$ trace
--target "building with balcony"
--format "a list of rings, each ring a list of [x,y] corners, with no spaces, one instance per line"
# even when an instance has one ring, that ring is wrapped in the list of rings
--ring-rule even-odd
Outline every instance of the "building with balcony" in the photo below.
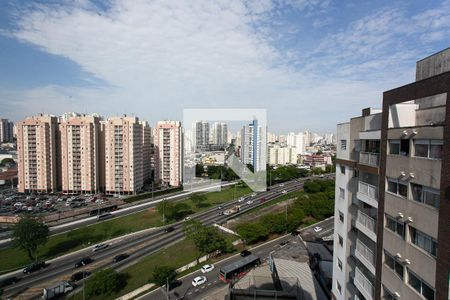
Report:
[[[100,118],[95,115],[83,115],[81,116],[72,116],[65,118],[61,118],[59,125],[60,147],[61,175],[62,192],[67,193],[73,193],[77,194],[84,193],[95,193],[101,191],[100,172],[104,167],[104,163],[99,152],[104,150],[99,147],[100,131]]]
[[[383,110],[364,109],[361,115],[337,126],[336,192],[335,207],[335,233],[332,295],[334,299],[409,299],[448,300],[450,260],[450,204],[447,200],[450,187],[450,102],[450,48],[417,62],[416,69],[416,82],[383,93]]]
[[[0,143],[4,143],[13,142],[14,140],[14,133],[13,135],[14,123],[9,121],[7,120],[9,119],[1,119],[0,117]]]
[[[182,151],[183,147],[182,142],[182,129],[180,121],[159,121],[155,128],[154,142],[155,144],[155,180],[166,186],[179,186],[182,182],[182,176],[183,158]]]
[[[58,122],[56,116],[46,115],[40,115],[29,117],[22,121],[16,123],[17,129],[17,145],[18,167],[18,191],[22,193],[29,192],[56,192],[60,188],[59,183],[59,175],[60,171],[58,157],[58,140],[57,136],[58,126]]]

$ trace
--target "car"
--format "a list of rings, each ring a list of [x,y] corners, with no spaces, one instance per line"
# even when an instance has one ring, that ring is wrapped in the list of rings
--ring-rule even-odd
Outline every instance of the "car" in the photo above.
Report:
[[[194,278],[192,282],[192,285],[195,287],[199,286],[203,284],[207,281],[207,278],[204,276],[199,276],[195,278]]]
[[[70,279],[73,283],[74,282],[81,280],[90,276],[91,274],[90,272],[86,271],[80,271],[82,272],[77,272],[72,275]]]
[[[113,262],[116,263],[121,261],[129,257],[129,254],[125,253],[121,254],[120,254],[116,256],[113,258]]]
[[[288,191],[284,190],[280,193],[285,194],[287,194],[287,192]]]
[[[324,178],[324,175],[322,174],[318,177],[323,178]]]
[[[253,193],[252,192],[251,197],[255,197],[257,194],[258,193]]]
[[[243,202],[245,199],[245,197],[242,197],[238,199],[238,202]]]
[[[218,208],[218,210],[221,210],[225,207],[223,205],[219,205]]]
[[[243,250],[240,254],[241,257],[245,257],[251,255],[252,253],[251,251],[247,250]]]
[[[300,234],[300,231],[296,230],[293,230],[291,233],[292,236],[296,236]]]
[[[258,201],[261,203],[265,202],[266,200],[266,198],[262,198]]]
[[[250,205],[254,202],[252,200],[248,200],[246,203],[249,205]]]
[[[173,226],[168,226],[170,227],[166,227],[164,231],[167,233],[173,232],[175,229]]]
[[[313,229],[316,233],[322,231],[322,228],[319,226],[314,227]]]
[[[96,252],[103,249],[107,248],[109,245],[105,243],[100,243],[102,244],[98,244],[93,247],[92,251],[95,252]]]
[[[84,258],[83,258],[75,264],[75,268],[78,268],[86,265],[92,262],[93,261],[90,257],[86,257]]]
[[[219,211],[218,214],[220,216],[224,215],[224,212],[223,211]]]
[[[12,276],[14,277],[10,277],[5,279],[1,281],[0,282],[0,289],[10,285],[12,285],[19,281],[20,279],[16,277]]]
[[[278,187],[284,187],[284,184],[282,183],[278,185],[280,186]]]
[[[35,271],[45,268],[47,266],[45,262],[44,261],[40,261],[40,262],[33,263],[27,266],[23,269],[23,273],[28,274],[29,274]]]
[[[175,280],[169,283],[169,290],[171,290],[178,287],[182,285],[182,281],[180,280]]]
[[[192,219],[190,218],[192,217],[188,216],[184,218],[184,221],[188,221]]]
[[[213,268],[215,268],[213,264],[208,264],[204,265],[201,269],[202,274],[203,273],[207,273],[213,270],[215,269]]]

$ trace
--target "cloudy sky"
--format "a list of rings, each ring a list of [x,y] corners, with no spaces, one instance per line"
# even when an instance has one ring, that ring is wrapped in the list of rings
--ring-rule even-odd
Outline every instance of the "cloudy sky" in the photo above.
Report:
[[[0,7],[0,116],[15,120],[41,112],[59,114],[66,111],[95,112],[106,115],[134,114],[153,123],[162,119],[182,119],[183,108],[266,108],[270,130],[277,132],[309,129],[320,132],[335,131],[335,124],[358,114],[363,107],[381,107],[382,92],[414,80],[415,61],[450,46],[450,1],[374,0],[259,0],[255,1],[221,0],[168,1],[164,0],[64,0],[58,1],[2,0]]]

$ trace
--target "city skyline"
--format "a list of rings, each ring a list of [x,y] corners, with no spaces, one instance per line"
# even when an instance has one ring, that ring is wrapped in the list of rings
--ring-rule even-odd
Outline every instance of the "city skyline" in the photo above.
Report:
[[[358,106],[379,106],[382,91],[412,81],[412,66],[417,60],[446,47],[446,38],[450,29],[450,1],[428,1],[424,3],[409,1],[348,2],[322,1],[293,1],[246,3],[235,1],[224,3],[207,3],[189,7],[181,3],[162,5],[158,2],[119,1],[107,2],[94,1],[52,2],[36,1],[5,3],[0,15],[0,45],[5,52],[0,59],[1,81],[0,103],[7,117],[15,121],[40,112],[59,114],[67,110],[80,111],[94,110],[105,115],[139,112],[139,117],[153,124],[160,119],[181,119],[182,109],[188,107],[216,108],[227,107],[265,107],[268,111],[268,121],[276,132],[297,130],[298,126],[321,132],[334,131],[334,124],[357,113]],[[137,24],[128,20],[141,20]]]

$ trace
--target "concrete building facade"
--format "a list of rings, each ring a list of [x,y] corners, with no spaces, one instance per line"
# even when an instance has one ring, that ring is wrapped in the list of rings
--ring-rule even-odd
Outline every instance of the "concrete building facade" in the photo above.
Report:
[[[58,142],[57,134],[58,128],[58,122],[56,116],[44,115],[29,117],[22,121],[17,123],[17,144],[18,166],[18,191],[22,193],[29,192],[55,192],[59,190],[59,179]]]
[[[347,123],[338,125],[337,140],[335,228],[333,282],[332,294],[335,299],[408,299],[447,300],[449,292],[450,248],[450,205],[449,201],[450,179],[450,48],[417,62],[416,82],[383,93],[383,107],[381,112],[365,109],[360,117],[354,118]]]
[[[155,147],[155,179],[162,184],[168,186],[179,186],[182,182],[182,171],[183,163],[182,161],[183,157],[182,152],[183,147],[182,142],[182,129],[180,121],[159,121],[156,126],[154,139]]]
[[[14,127],[14,123],[9,121],[8,119],[1,119],[0,117],[0,143],[4,143],[13,142],[14,140],[14,133],[13,135]]]

